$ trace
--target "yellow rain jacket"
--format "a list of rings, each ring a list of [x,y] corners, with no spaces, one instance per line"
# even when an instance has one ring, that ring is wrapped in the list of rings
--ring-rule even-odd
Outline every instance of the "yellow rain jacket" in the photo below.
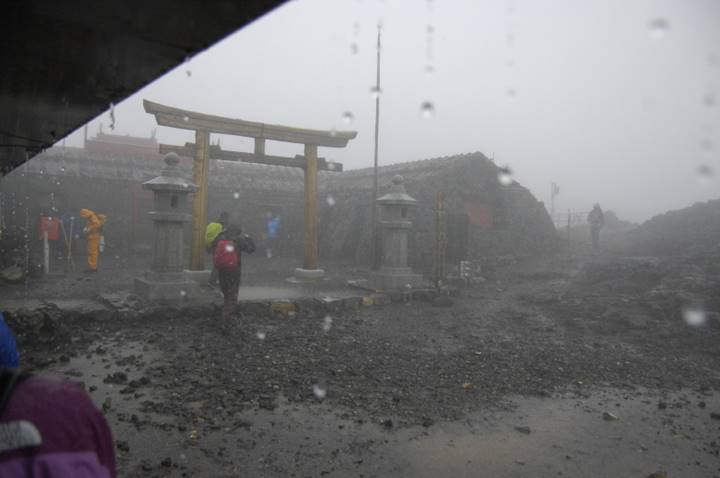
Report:
[[[87,222],[84,231],[86,235],[87,241],[88,267],[92,270],[97,270],[98,263],[100,236],[101,238],[101,229],[107,219],[105,215],[97,215],[92,210],[86,209],[81,209],[80,213],[81,217],[85,218]]]

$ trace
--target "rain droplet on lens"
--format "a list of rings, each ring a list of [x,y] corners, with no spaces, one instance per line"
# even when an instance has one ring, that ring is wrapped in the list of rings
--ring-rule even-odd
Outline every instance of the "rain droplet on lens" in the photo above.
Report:
[[[714,94],[709,92],[704,95],[703,102],[706,107],[713,108],[716,103],[716,99]]]
[[[373,99],[377,98],[382,95],[382,90],[377,87],[378,86],[373,86],[370,90],[371,96]]]
[[[240,195],[239,192],[235,192],[234,191],[233,196],[235,199],[239,199]]]
[[[420,111],[421,115],[423,119],[431,119],[433,118],[435,113],[435,109],[433,103],[429,101],[426,101],[421,104]]]
[[[266,337],[266,333],[261,331],[259,331],[256,333],[256,337],[260,340],[264,340]]]
[[[331,207],[333,207],[336,203],[336,202],[333,196],[329,195],[328,195],[326,200],[328,205]]]
[[[327,393],[326,389],[322,387],[322,386],[318,384],[314,384],[313,387],[313,393],[315,397],[319,400],[323,400],[326,397]]]
[[[273,257],[273,253],[271,249],[269,248],[267,248],[266,251],[266,257],[269,259]]]
[[[188,122],[189,120],[189,116],[185,115],[184,117],[183,115],[183,120],[184,122]]]
[[[652,20],[649,24],[649,29],[651,38],[658,40],[662,39],[666,36],[668,32],[670,27],[669,22],[664,18],[660,17]]]
[[[353,42],[352,44],[351,42],[350,48],[351,54],[355,55],[358,54],[359,50],[358,44]]]
[[[334,128],[333,127],[330,131],[330,135],[331,137],[335,137],[337,134],[337,130]]]
[[[434,73],[435,72],[435,68],[431,65],[430,64],[426,65],[424,70],[426,74],[428,74],[429,75]]]
[[[710,182],[713,175],[713,171],[712,167],[706,164],[698,165],[697,172],[700,181],[706,183]]]
[[[351,124],[353,122],[354,118],[353,112],[347,111],[342,114],[342,119],[343,123],[347,124]]]
[[[513,88],[508,88],[506,94],[507,92],[508,98],[509,96],[512,100],[513,99],[516,97],[517,93],[515,89]]]
[[[332,327],[333,320],[331,316],[330,315],[326,315],[323,321],[322,328],[324,332],[329,332]]]
[[[684,307],[682,310],[682,314],[683,318],[687,325],[691,326],[696,327],[704,325],[707,319],[706,312],[702,308],[696,307]]]
[[[508,186],[512,184],[513,180],[512,176],[512,172],[510,168],[506,166],[499,168],[498,176],[498,180],[500,184],[504,186]]]
[[[181,296],[184,297],[188,294],[187,293],[185,290],[181,290],[180,293]]]

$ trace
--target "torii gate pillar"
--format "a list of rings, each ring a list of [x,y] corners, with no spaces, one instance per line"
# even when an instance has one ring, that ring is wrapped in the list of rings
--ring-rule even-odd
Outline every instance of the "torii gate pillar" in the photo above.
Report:
[[[193,170],[193,181],[199,188],[193,198],[192,248],[191,252],[190,271],[203,271],[205,254],[204,250],[205,236],[205,229],[207,222],[207,196],[209,164],[209,131],[196,130],[196,146]]]
[[[311,144],[306,144],[304,153],[306,160],[306,165],[304,171],[304,261],[303,268],[297,268],[295,271],[295,277],[299,279],[318,279],[324,277],[324,271],[318,268],[317,216],[317,174],[318,168],[317,145]]]

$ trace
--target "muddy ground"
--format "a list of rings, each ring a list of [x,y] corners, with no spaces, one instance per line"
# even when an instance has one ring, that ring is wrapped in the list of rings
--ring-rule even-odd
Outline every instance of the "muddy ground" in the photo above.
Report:
[[[448,303],[409,302],[364,308],[325,318],[241,316],[230,334],[218,330],[216,316],[188,316],[181,311],[140,320],[63,322],[62,318],[41,321],[46,329],[10,319],[19,336],[25,365],[35,371],[61,374],[83,383],[111,422],[117,442],[120,476],[440,476],[647,476],[660,471],[671,477],[720,476],[720,296],[720,257],[657,259],[581,252],[528,261],[506,261]]]

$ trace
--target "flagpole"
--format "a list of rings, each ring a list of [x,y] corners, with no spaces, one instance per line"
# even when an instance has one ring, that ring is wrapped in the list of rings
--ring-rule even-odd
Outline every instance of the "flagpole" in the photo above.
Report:
[[[376,199],[378,198],[378,152],[379,134],[380,86],[380,65],[381,43],[381,27],[378,23],[377,48],[376,81],[375,91],[375,130],[373,184],[373,195],[371,199],[372,223],[372,269],[377,270],[380,266],[380,249],[379,245],[377,209]]]

